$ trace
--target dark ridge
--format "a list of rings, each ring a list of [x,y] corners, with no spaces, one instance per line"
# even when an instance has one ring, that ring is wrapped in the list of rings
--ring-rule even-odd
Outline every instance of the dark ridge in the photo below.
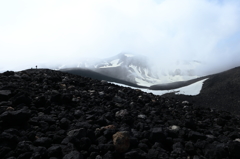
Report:
[[[116,77],[116,78],[105,75],[107,74],[106,72],[100,73],[87,69],[77,68],[70,68],[68,69],[63,69],[59,71],[70,73],[75,75],[79,75],[85,77],[87,77],[99,80],[103,80],[113,82],[119,83],[134,87],[139,88],[147,88],[149,87],[141,86],[140,86],[136,84],[123,80],[120,79]],[[114,70],[115,72],[117,71],[115,70]],[[100,68],[99,70],[101,70]],[[124,77],[123,75],[122,77]]]
[[[195,105],[203,107],[209,107],[231,112],[237,115],[239,115],[240,111],[240,80],[240,67],[235,67],[237,68],[230,69],[230,70],[215,74],[209,76],[209,79],[204,82],[202,89],[199,95],[195,96],[180,95],[170,94],[166,94],[163,96],[168,97],[173,97],[182,100],[187,100],[193,102],[194,104]]]
[[[170,83],[161,84],[153,85],[148,88],[151,90],[167,90],[180,88],[186,86],[187,86],[194,83],[204,79],[209,78],[209,76],[205,76],[197,78],[190,80],[186,81],[182,81]]]
[[[78,76],[64,72],[45,69],[31,69],[23,71],[15,72],[10,71],[0,74],[0,159],[43,159],[47,158],[80,159],[86,158],[91,159],[153,159],[157,158],[168,159],[184,159],[188,158],[193,159],[240,159],[240,136],[239,131],[240,125],[240,121],[238,117],[226,111],[221,111],[203,107],[197,107],[194,103],[155,95],[130,88],[122,87],[99,80]],[[225,83],[226,78],[219,75],[205,85],[211,89],[216,87],[215,82]],[[238,70],[234,70],[229,76],[236,75],[227,81],[234,82],[239,76]],[[205,96],[205,100],[209,100],[212,98]],[[222,74],[228,76],[229,72]]]

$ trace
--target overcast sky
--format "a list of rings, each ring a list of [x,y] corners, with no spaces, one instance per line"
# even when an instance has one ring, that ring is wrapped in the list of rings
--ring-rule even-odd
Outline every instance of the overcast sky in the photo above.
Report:
[[[0,71],[12,69],[17,70],[25,69],[46,63],[50,65],[61,63],[67,64],[75,62],[84,57],[95,57],[102,58],[112,56],[121,52],[125,52],[145,55],[161,63],[166,63],[171,60],[199,60],[207,63],[211,63],[211,69],[224,68],[240,65],[240,0],[1,0],[0,5]]]

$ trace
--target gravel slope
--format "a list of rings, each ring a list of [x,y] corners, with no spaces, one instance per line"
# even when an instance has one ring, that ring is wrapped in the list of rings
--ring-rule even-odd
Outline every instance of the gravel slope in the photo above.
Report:
[[[240,158],[240,136],[239,134],[240,122],[239,118],[227,112],[215,110],[208,108],[197,107],[189,102],[175,99],[158,96],[100,81],[51,70],[38,70],[32,69],[19,72],[5,72],[0,75],[0,158],[23,159],[31,158],[34,159],[56,158],[73,159],[80,159],[84,158],[93,159],[98,159],[123,158],[130,159],[139,158],[146,159],[160,158],[165,159],[169,158],[188,159],[218,159],[227,158],[236,159]]]

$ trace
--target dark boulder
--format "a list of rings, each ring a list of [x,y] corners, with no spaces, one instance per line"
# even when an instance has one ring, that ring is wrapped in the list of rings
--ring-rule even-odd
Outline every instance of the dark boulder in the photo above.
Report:
[[[153,143],[156,142],[160,142],[164,140],[165,139],[165,135],[163,129],[160,127],[156,127],[158,128],[154,128],[151,130],[150,139]]]
[[[80,152],[76,151],[71,151],[71,152],[67,154],[62,158],[65,159],[83,159],[83,157]]]
[[[52,143],[52,139],[47,137],[39,137],[41,138],[37,138],[34,142],[35,145],[38,146],[46,147],[46,148],[50,147]]]
[[[29,119],[31,115],[31,111],[29,109],[25,108],[23,108],[23,109],[15,111],[6,111],[0,115],[0,119],[2,122],[2,126],[6,127],[15,126],[19,126],[27,124],[27,122]]]
[[[20,93],[18,94],[14,97],[13,97],[12,101],[13,105],[17,106],[21,104],[30,105],[32,101],[27,94],[24,94]]]
[[[10,91],[12,90],[0,90],[0,101],[3,101],[8,100],[8,99],[10,96],[12,92]]]
[[[228,143],[228,147],[229,155],[230,155],[232,159],[239,159],[240,157],[240,150],[239,152],[240,148],[240,142],[236,141],[230,141],[232,142]]]
[[[51,157],[59,157],[59,159],[62,155],[62,149],[60,145],[54,145],[50,147],[47,149],[48,156]]]

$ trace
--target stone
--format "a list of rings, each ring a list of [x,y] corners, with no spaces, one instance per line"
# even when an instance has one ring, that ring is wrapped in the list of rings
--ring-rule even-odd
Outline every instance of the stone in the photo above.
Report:
[[[79,144],[76,146],[79,147],[80,150],[88,150],[88,149],[91,145],[91,140],[87,137],[82,137],[80,140]]]
[[[8,126],[6,127],[13,126],[17,126],[27,124],[27,122],[29,119],[31,115],[31,111],[27,109],[23,108],[25,109],[21,109],[16,111],[6,111],[0,115],[0,120],[2,120],[3,127],[4,126]]]
[[[14,149],[15,149],[19,141],[19,138],[17,134],[10,132],[5,131],[1,133],[0,136],[0,142],[1,140],[0,145],[2,145],[4,147],[8,147]]]
[[[113,134],[117,133],[116,132],[116,130],[114,129],[108,129],[104,130],[103,134],[107,139],[111,139]]]
[[[142,114],[140,114],[139,113],[138,118],[142,119],[146,119],[146,115]]]
[[[190,119],[186,119],[185,122],[185,127],[195,130],[193,129],[196,129],[196,124],[194,120]]]
[[[185,151],[189,154],[193,155],[195,152],[195,150],[193,142],[189,141],[186,143],[185,144]]]
[[[132,150],[126,153],[125,154],[125,158],[130,158],[128,159],[133,158],[143,159],[147,158],[147,153],[142,150],[138,148],[134,149],[132,149]]]
[[[161,127],[156,127],[151,130],[150,139],[152,142],[160,142],[164,140],[165,138],[164,132],[163,131]]]
[[[8,100],[9,95],[11,95],[11,90],[0,90],[0,99],[1,101]]]
[[[113,99],[113,101],[120,103],[123,101],[121,97],[117,96],[116,95]]]
[[[107,143],[107,138],[105,136],[101,136],[96,139],[96,140],[98,143],[99,144],[103,144]]]
[[[149,149],[148,151],[147,158],[150,159],[154,159],[158,158],[159,153],[160,152],[154,149]]]
[[[78,118],[82,116],[83,115],[85,115],[83,114],[85,113],[80,110],[75,110],[74,115],[74,116]]]
[[[62,93],[61,99],[62,103],[67,104],[71,103],[72,101],[72,97],[73,99],[72,94],[68,93],[64,93],[63,95]]]
[[[45,106],[45,105],[47,101],[45,97],[43,96],[39,96],[41,97],[36,97],[35,100],[34,104],[38,107],[40,107]]]
[[[81,129],[75,129],[68,132],[67,135],[70,137],[74,137],[81,138],[86,136],[86,130],[83,128],[79,128]]]
[[[115,113],[115,117],[124,117],[129,114],[128,113],[127,109],[123,109],[123,110],[118,111]]]
[[[225,148],[227,148],[225,144],[219,143],[215,143],[211,144],[207,145],[207,146],[204,150],[205,155],[203,155],[210,159],[219,159],[226,158],[228,155],[227,149]],[[234,158],[233,155],[232,157]]]
[[[177,148],[173,150],[170,155],[172,156],[170,157],[174,157],[174,158],[186,156],[186,152],[182,149],[181,148]]]
[[[115,149],[114,145],[112,144],[99,144],[98,146],[98,150],[103,154],[108,152],[109,151],[114,151]]]
[[[139,143],[138,145],[138,149],[139,148],[144,151],[147,152],[149,148],[147,144],[143,143]]]
[[[17,106],[17,105],[21,104],[30,105],[32,101],[28,96],[29,95],[23,94],[18,94],[18,95],[14,97],[12,101],[13,105]]]
[[[50,147],[47,149],[48,156],[51,157],[61,157],[62,155],[62,149],[60,145],[54,145]]]
[[[195,141],[199,139],[205,139],[206,137],[206,136],[198,132],[194,131],[190,131],[188,135],[188,137],[190,140],[194,140]]]
[[[32,142],[28,141],[22,141],[18,142],[18,144],[15,150],[16,153],[19,154],[26,152],[30,152],[32,148],[31,149],[32,145],[33,147]]]
[[[70,121],[68,119],[64,118],[63,117],[60,121],[60,127],[63,129],[68,129],[70,125]]]
[[[18,156],[18,159],[23,159],[30,158],[32,156],[32,152],[25,152],[21,154]]]
[[[232,158],[236,159],[240,158],[240,150],[239,152],[240,148],[240,142],[236,141],[232,141],[228,143],[228,148],[229,154],[231,157]]]
[[[103,155],[103,159],[113,159],[113,156],[111,151],[108,151],[107,153]]]
[[[176,142],[178,143],[174,143],[172,146],[172,149],[180,148],[183,149],[184,148],[181,142]]]
[[[50,101],[57,104],[61,104],[61,94],[57,93],[53,93],[55,94],[51,94],[53,95],[51,96]]]
[[[80,152],[76,151],[71,151],[71,152],[67,154],[62,158],[65,159],[83,159],[83,157]]]
[[[172,125],[171,127],[170,125],[168,129],[171,131],[179,131],[180,127],[176,125]]]
[[[180,131],[180,127],[176,125],[173,125],[169,126],[167,131],[168,135],[169,136],[174,138],[178,137]]]
[[[121,152],[119,153],[123,153],[127,151],[130,146],[130,137],[129,132],[125,131],[121,131],[116,133],[113,135],[113,143],[115,147],[116,151]]]
[[[189,104],[189,102],[187,101],[183,101],[182,104]]]
[[[41,138],[37,138],[34,142],[35,145],[40,146],[47,147],[47,148],[51,145],[52,141],[51,138],[45,137],[39,137]]]
[[[137,151],[131,151],[126,153],[125,153],[124,157],[126,158],[124,159],[128,159],[139,158],[138,153]]]

